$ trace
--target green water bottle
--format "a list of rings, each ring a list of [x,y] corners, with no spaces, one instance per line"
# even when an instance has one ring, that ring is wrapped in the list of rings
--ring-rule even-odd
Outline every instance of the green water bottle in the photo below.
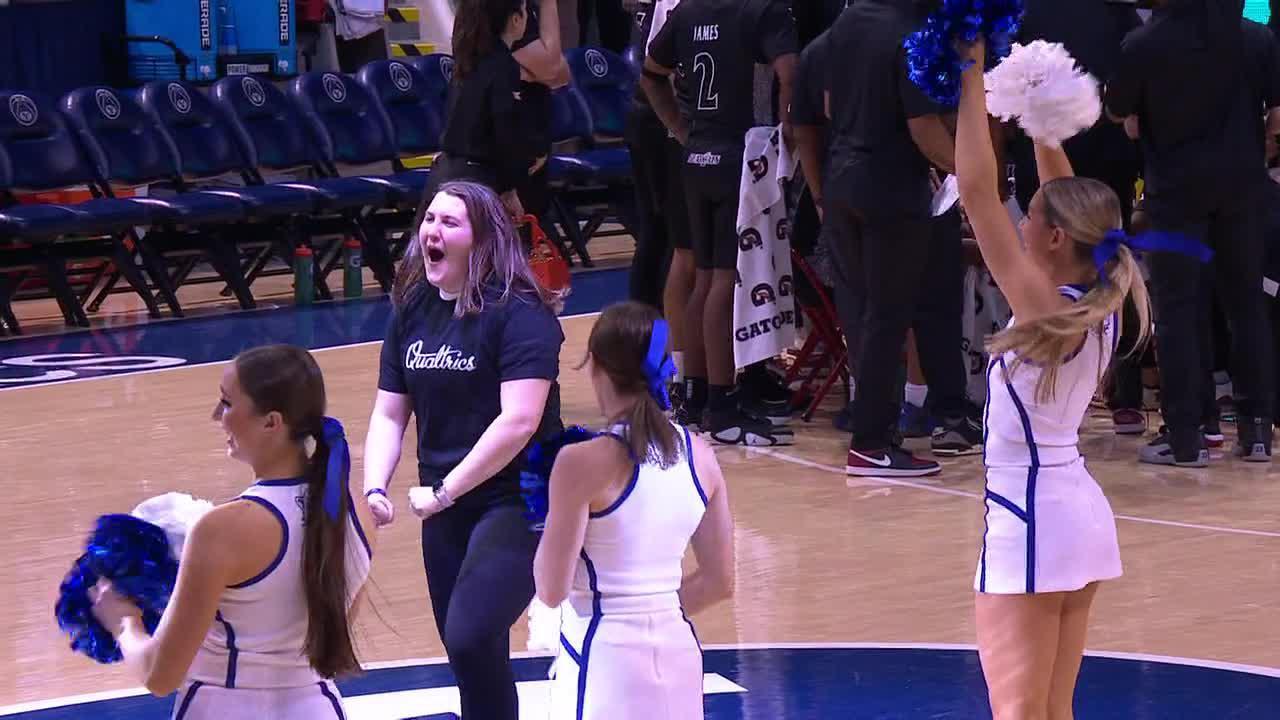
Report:
[[[294,278],[295,304],[299,306],[312,305],[314,294],[313,257],[312,250],[306,246],[300,246],[295,250],[294,263]]]
[[[361,243],[356,238],[348,238],[344,244],[344,298],[360,298],[363,293],[363,260]]]

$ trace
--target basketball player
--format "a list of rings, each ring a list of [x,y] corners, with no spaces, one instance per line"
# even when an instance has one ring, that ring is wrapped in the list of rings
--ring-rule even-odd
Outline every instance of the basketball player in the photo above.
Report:
[[[986,264],[1016,316],[1005,330],[991,338],[985,430],[986,531],[975,579],[977,632],[980,656],[995,718],[1071,718],[1074,689],[1083,651],[1090,608],[1099,582],[1122,575],[1114,514],[1078,450],[1078,431],[1100,380],[1109,366],[1120,330],[1118,313],[1130,295],[1138,311],[1140,338],[1150,332],[1149,303],[1143,278],[1122,230],[1121,204],[1113,191],[1100,181],[1074,177],[1064,152],[1036,146],[1040,185],[1021,228],[1025,251],[1001,201],[985,98],[984,77],[985,48],[981,40],[966,52],[973,64],[964,72],[955,152],[960,194]]]
[[[380,526],[392,522],[395,508],[385,493],[399,459],[410,415],[417,417],[419,486],[408,491],[410,505],[422,522],[423,558],[436,625],[458,683],[464,720],[517,720],[517,694],[509,657],[509,628],[528,606],[534,592],[532,565],[538,537],[529,530],[519,489],[519,475],[529,443],[560,430],[557,378],[563,333],[551,306],[559,299],[538,285],[511,220],[493,191],[476,183],[452,182],[444,184],[428,207],[417,240],[402,264],[392,293],[394,312],[383,347],[378,390],[365,447],[365,494]]]
[[[300,348],[276,345],[252,349],[238,356],[222,377],[220,399],[213,415],[227,436],[227,455],[251,466],[259,481],[234,500],[210,511],[193,526],[184,546],[176,587],[154,636],[148,635],[137,607],[103,583],[97,594],[94,615],[117,637],[127,668],[152,693],[161,697],[180,689],[173,711],[176,720],[224,720],[228,718],[269,718],[305,720],[346,717],[333,678],[359,670],[349,625],[370,569],[372,516],[366,507],[351,502],[346,443],[340,423],[325,416],[325,389],[321,371],[310,354]]]
[[[736,225],[745,133],[754,125],[753,95],[755,63],[771,63],[779,81],[784,136],[790,141],[790,105],[797,50],[796,31],[789,4],[781,0],[684,0],[672,10],[649,46],[641,81],[657,115],[685,148],[684,176],[696,270],[694,288],[687,307],[684,353],[686,392],[682,421],[699,425],[719,442],[728,444],[773,445],[791,442],[791,432],[744,411],[735,384],[732,320],[738,244]],[[676,72],[690,93],[687,116],[682,118],[668,77]]]
[[[667,327],[653,308],[632,301],[610,307],[601,316],[590,334],[586,363],[598,405],[611,430],[597,438],[563,448],[556,459],[549,484],[549,512],[535,562],[538,598],[552,608],[568,600],[561,612],[561,650],[555,666],[551,719],[684,720],[703,717],[703,667],[699,642],[685,612],[696,613],[730,596],[734,577],[733,527],[725,483],[711,447],[665,419]],[[682,579],[682,560],[691,542],[699,566]]]

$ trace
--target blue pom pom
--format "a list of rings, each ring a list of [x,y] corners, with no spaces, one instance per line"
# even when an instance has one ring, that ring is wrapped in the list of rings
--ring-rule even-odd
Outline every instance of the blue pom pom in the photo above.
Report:
[[[59,628],[70,636],[72,649],[102,663],[114,663],[123,659],[114,638],[93,615],[89,591],[102,578],[109,580],[118,592],[138,605],[142,613],[143,623],[148,632],[154,633],[172,593],[177,578],[177,563],[171,557],[167,537],[161,528],[129,515],[106,515],[99,518],[83,555],[78,558],[61,584],[54,612]]]
[[[580,426],[570,426],[547,440],[533,444],[526,455],[526,468],[521,472],[520,479],[521,493],[526,506],[525,518],[530,522],[530,529],[535,532],[540,532],[544,527],[549,505],[549,480],[556,456],[564,446],[594,439],[599,434]]]
[[[1018,31],[1023,10],[1023,0],[940,0],[928,14],[922,27],[904,40],[907,56],[908,76],[926,95],[939,104],[952,107],[958,104],[960,92],[960,76],[969,65],[956,50],[956,45],[972,44],[980,34],[986,38],[988,54],[993,65],[1009,53],[1012,41]]]

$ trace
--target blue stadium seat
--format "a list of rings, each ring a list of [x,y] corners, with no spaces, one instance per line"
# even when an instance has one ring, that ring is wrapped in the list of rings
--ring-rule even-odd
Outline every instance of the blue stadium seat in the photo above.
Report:
[[[14,205],[13,192],[39,192],[86,186],[96,189],[97,175],[56,104],[39,94],[0,91],[0,107],[9,111],[0,113],[0,148],[7,170],[0,178],[0,238],[8,238],[5,256],[0,262],[42,266],[68,325],[88,325],[88,318],[78,297],[72,293],[66,271],[66,260],[110,258],[140,296],[153,316],[160,315],[159,307],[135,261],[140,250],[144,261],[149,260],[144,244],[124,242],[134,226],[149,224],[153,214],[152,207],[131,200],[101,197],[72,205]],[[164,281],[158,282],[162,296],[176,316],[182,313],[173,294],[164,291]],[[51,242],[70,236],[85,237],[82,242]],[[92,240],[103,235],[111,237],[107,247]],[[28,250],[17,251],[19,239]],[[15,320],[11,331],[17,333]]]
[[[339,175],[339,168],[389,162],[399,168],[394,128],[391,121],[370,92],[361,84],[346,76],[325,72],[313,72],[298,76],[291,85],[291,93],[301,108],[306,126],[319,146],[327,168],[333,175]],[[361,180],[378,182],[394,193],[397,203],[416,204],[424,193],[428,171],[402,171],[386,176],[361,176]]]
[[[567,51],[566,56],[574,87],[587,103],[592,120],[594,134],[599,138],[619,140],[624,137],[627,119],[638,76],[631,66],[620,56],[602,48],[582,47]]]
[[[398,60],[383,60],[366,64],[357,74],[357,81],[366,88],[381,107],[392,124],[394,141],[401,155],[421,155],[439,152],[444,128],[446,107],[441,98],[438,87],[433,87],[418,69]]]
[[[428,85],[428,94],[438,100],[442,115],[447,115],[449,96],[453,78],[454,59],[450,54],[436,53],[428,55],[405,58],[406,62],[420,72]]]
[[[234,293],[242,308],[250,309],[256,306],[240,264],[236,235],[226,226],[250,218],[252,209],[239,198],[208,192],[181,192],[160,196],[155,192],[167,188],[180,192],[184,186],[178,150],[156,117],[142,108],[134,98],[105,87],[87,87],[72,91],[62,99],[61,109],[78,136],[85,153],[95,165],[99,186],[106,192],[112,183],[136,186],[149,185],[149,197],[130,202],[147,207],[152,214],[152,230],[147,239],[159,234],[165,251],[201,252]],[[167,277],[167,270],[152,272],[153,278],[163,274]],[[195,230],[194,234],[178,230],[183,227]]]

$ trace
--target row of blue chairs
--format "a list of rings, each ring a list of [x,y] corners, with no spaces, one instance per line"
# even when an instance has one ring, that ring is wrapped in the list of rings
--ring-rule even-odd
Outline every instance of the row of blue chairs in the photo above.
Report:
[[[21,332],[11,303],[25,279],[42,278],[70,325],[88,325],[87,315],[124,279],[157,317],[162,303],[177,317],[183,313],[175,292],[203,262],[215,271],[207,280],[223,282],[244,309],[256,305],[248,286],[277,258],[290,265],[301,246],[314,248],[316,290],[322,300],[332,296],[325,279],[340,263],[343,238],[353,235],[365,246],[364,258],[384,290],[389,289],[404,237],[426,185],[429,171],[406,169],[402,158],[438,152],[447,104],[452,58],[436,55],[401,61],[378,61],[351,76],[315,72],[295,78],[286,91],[253,77],[223,78],[204,92],[186,83],[156,81],[130,94],[104,87],[81,88],[54,102],[35,94],[0,91],[0,331]],[[553,139],[578,141],[578,151],[553,156],[550,169],[565,232],[584,262],[589,262],[578,214],[585,194],[603,189],[619,198],[629,176],[629,158],[619,142],[636,71],[620,57],[590,47],[569,54],[574,84],[554,93]],[[64,189],[87,185],[95,199],[73,205],[17,204],[16,194]],[[105,258],[83,294],[74,293],[73,271],[82,261]],[[147,197],[115,197],[118,186],[147,187]]]

